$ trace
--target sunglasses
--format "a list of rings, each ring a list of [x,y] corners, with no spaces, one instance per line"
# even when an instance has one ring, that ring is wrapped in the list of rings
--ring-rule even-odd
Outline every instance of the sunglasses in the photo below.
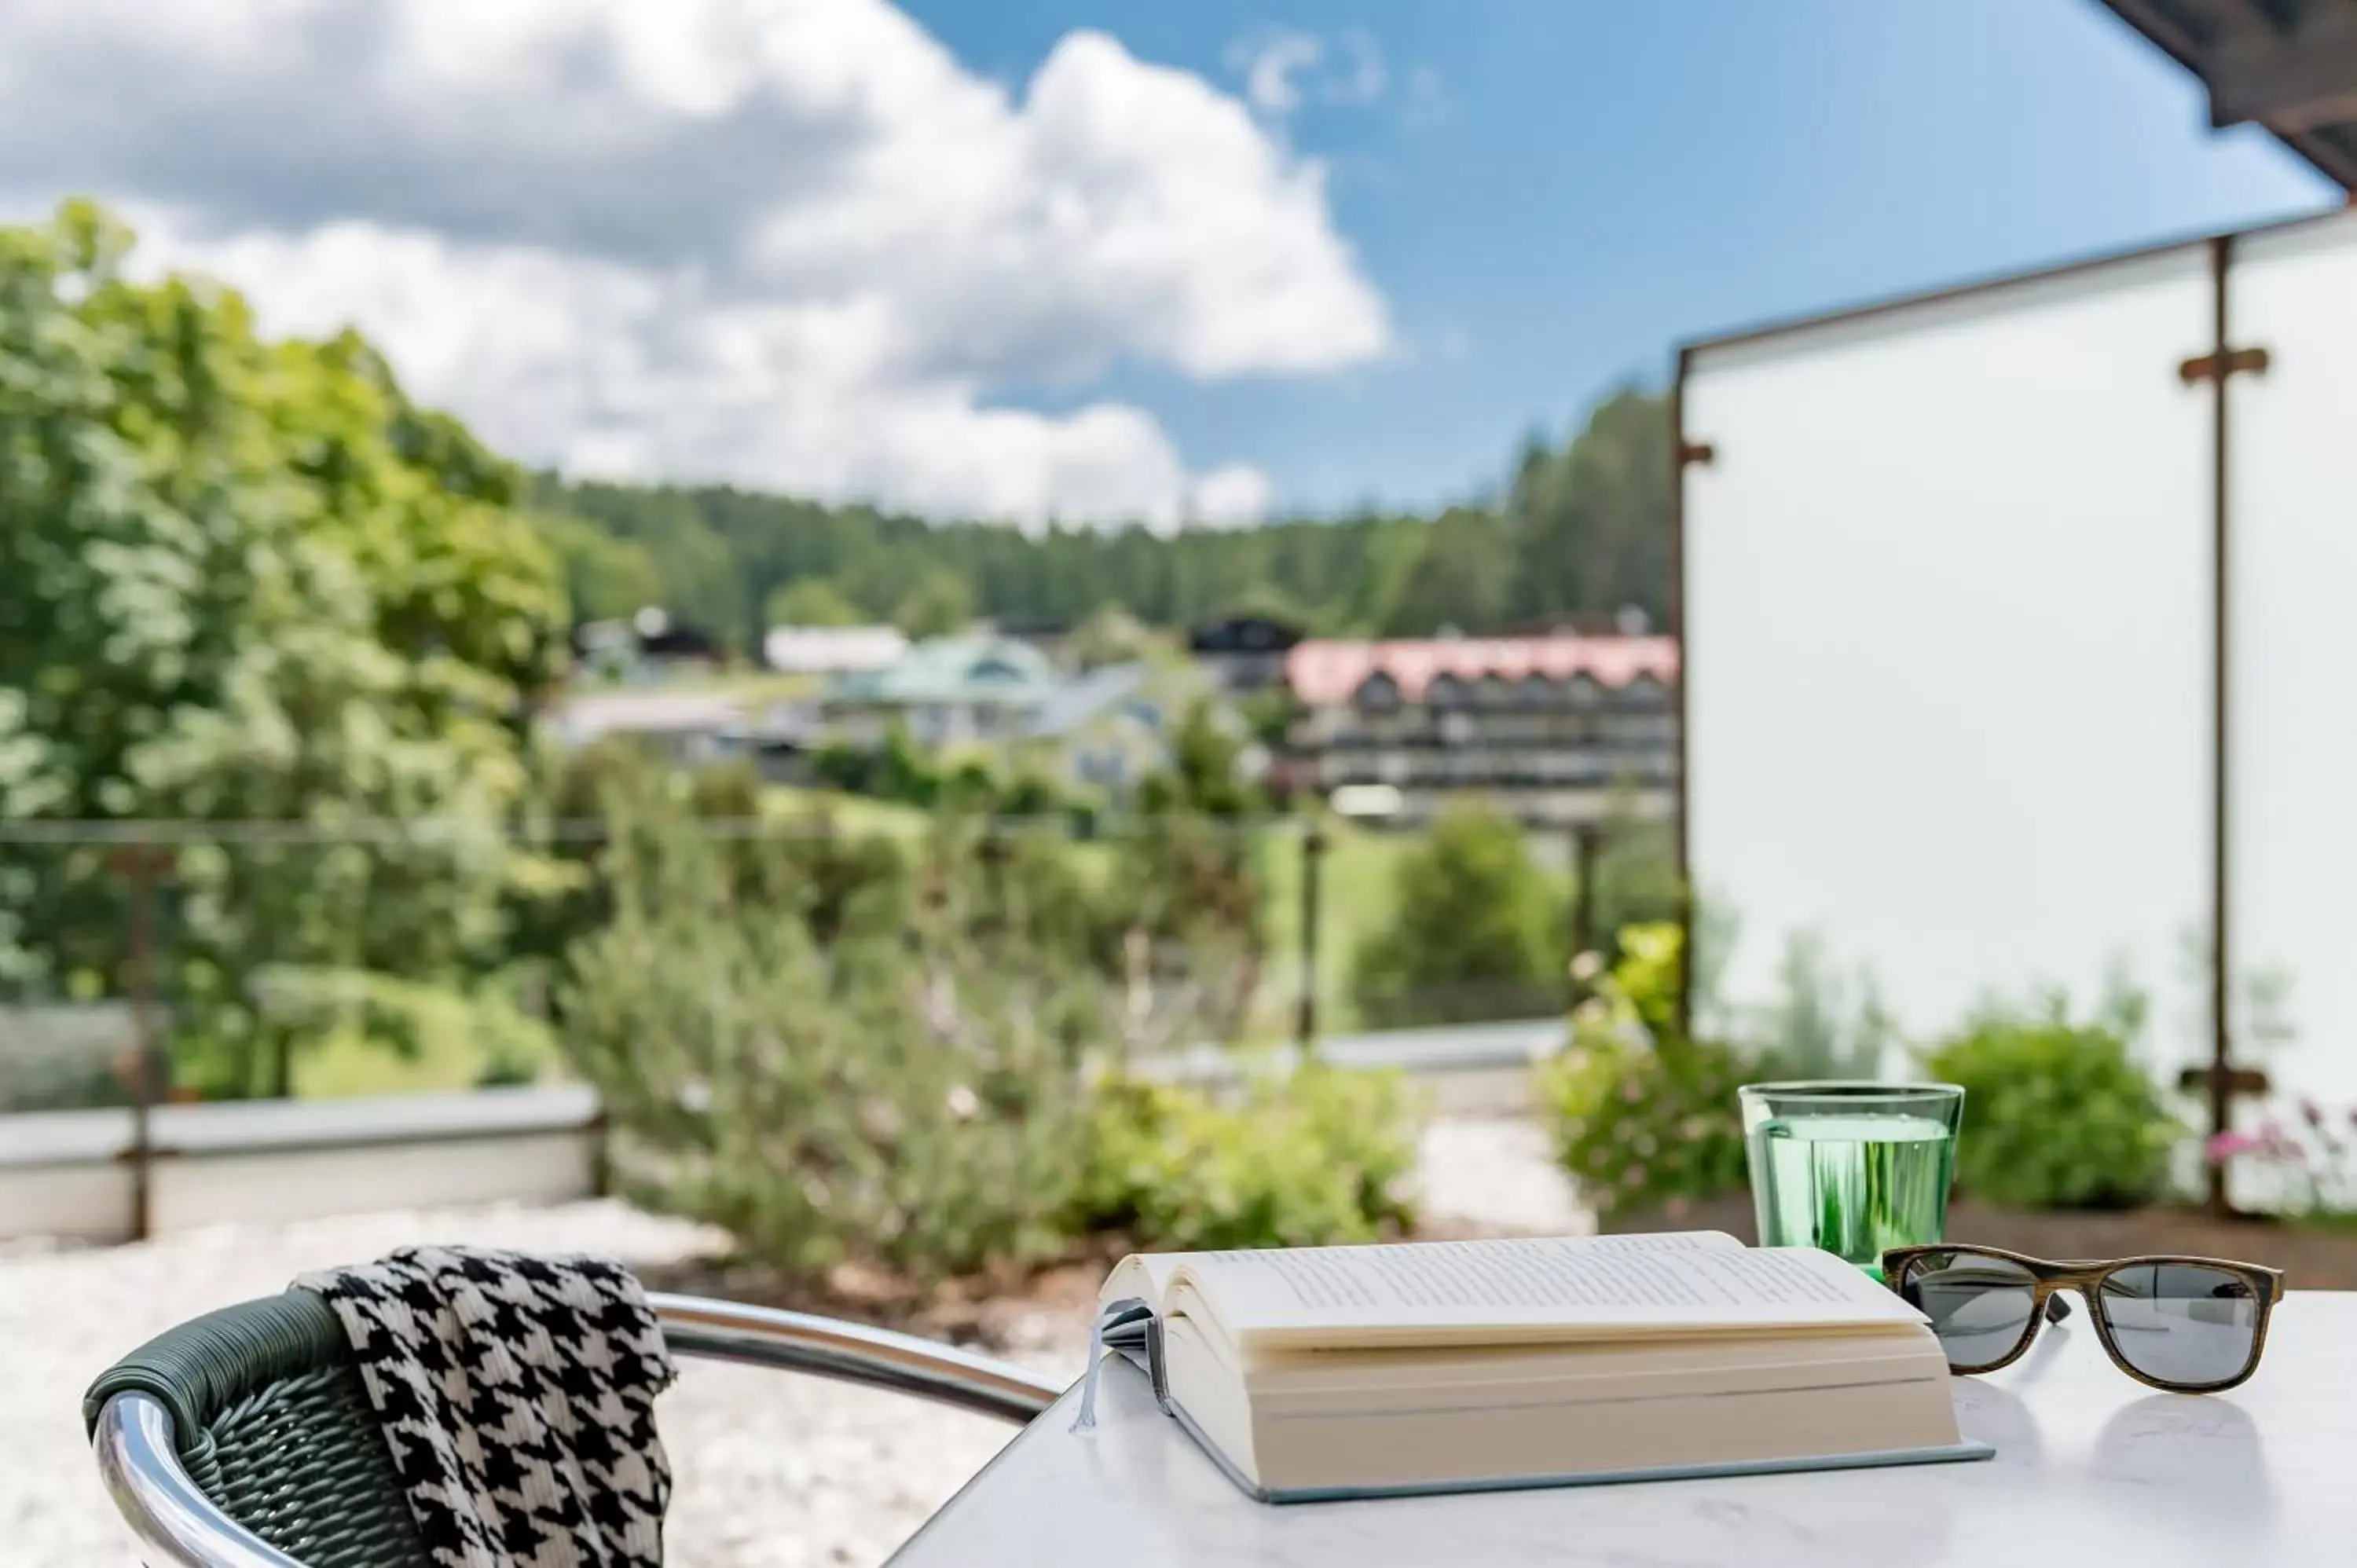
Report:
[[[2061,1322],[2070,1312],[2064,1291],[2075,1291],[2088,1305],[2098,1340],[2115,1365],[2140,1382],[2171,1392],[2212,1392],[2235,1387],[2255,1372],[2265,1344],[2272,1306],[2282,1298],[2282,1273],[2264,1266],[2201,1258],[2152,1256],[2102,1262],[2039,1260],[1991,1248],[1930,1244],[1889,1250],[1882,1254],[1883,1277],[1889,1287],[1926,1315],[1954,1374],[1983,1374],[2008,1365],[2029,1348],[2042,1321]]]

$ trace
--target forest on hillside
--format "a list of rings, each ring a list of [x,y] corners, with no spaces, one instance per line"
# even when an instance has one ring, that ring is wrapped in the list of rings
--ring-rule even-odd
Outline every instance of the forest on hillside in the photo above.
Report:
[[[1446,626],[1471,634],[1637,607],[1662,624],[1668,603],[1668,413],[1664,398],[1626,388],[1601,401],[1566,442],[1527,441],[1497,499],[1449,507],[1436,516],[1383,512],[1160,535],[1139,527],[1055,527],[1031,533],[1003,523],[940,521],[718,487],[652,487],[539,478],[532,501],[562,564],[576,617],[605,618],[653,604],[748,652],[768,624],[846,624],[892,619],[917,636],[950,628],[977,616],[1017,623],[1073,625],[1107,607],[1166,627],[1245,609],[1290,617],[1326,635],[1426,636]]]

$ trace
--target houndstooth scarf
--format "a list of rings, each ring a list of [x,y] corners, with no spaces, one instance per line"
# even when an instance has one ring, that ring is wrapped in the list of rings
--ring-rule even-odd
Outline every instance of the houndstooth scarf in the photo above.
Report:
[[[639,1282],[619,1263],[590,1257],[544,1259],[466,1249],[407,1248],[376,1263],[309,1274],[295,1282],[329,1302],[344,1326],[431,1561],[439,1568],[658,1568],[671,1479],[651,1403],[676,1371]]]

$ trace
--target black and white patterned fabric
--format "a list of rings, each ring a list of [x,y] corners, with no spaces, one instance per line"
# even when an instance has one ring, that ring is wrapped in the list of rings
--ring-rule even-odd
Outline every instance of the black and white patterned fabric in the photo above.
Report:
[[[672,1477],[653,1417],[653,1400],[676,1376],[658,1324],[636,1279],[619,1263],[593,1257],[538,1258],[474,1249],[406,1248],[373,1263],[310,1274],[295,1282],[329,1302],[345,1327],[431,1560],[439,1568],[658,1568]]]

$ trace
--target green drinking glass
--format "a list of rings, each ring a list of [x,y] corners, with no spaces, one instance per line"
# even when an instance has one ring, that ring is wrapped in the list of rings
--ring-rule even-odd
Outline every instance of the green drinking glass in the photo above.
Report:
[[[1942,1241],[1964,1091],[1956,1085],[1795,1081],[1743,1086],[1738,1091],[1760,1246],[1816,1246],[1878,1275],[1880,1254],[1888,1249]]]

